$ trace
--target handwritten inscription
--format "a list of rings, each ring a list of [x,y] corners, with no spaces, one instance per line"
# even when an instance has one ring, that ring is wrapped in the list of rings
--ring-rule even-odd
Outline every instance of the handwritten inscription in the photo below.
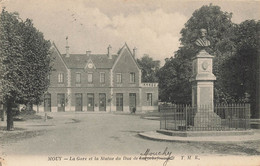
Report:
[[[165,160],[163,164],[163,166],[166,166],[169,161],[170,160],[174,160],[175,157],[172,154],[172,152],[168,151],[168,147],[167,147],[162,151],[152,151],[149,149],[148,149],[143,153],[140,154],[139,160],[146,160],[144,161],[153,160]]]

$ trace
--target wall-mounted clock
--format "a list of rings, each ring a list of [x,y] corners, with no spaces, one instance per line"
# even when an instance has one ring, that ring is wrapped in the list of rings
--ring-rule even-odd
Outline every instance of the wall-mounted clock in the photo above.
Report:
[[[88,66],[88,68],[91,68],[89,69],[93,68],[93,64],[91,63],[89,63]]]

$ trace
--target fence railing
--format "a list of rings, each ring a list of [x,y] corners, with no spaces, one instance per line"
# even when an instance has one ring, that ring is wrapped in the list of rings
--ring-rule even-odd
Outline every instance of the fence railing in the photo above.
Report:
[[[250,129],[250,104],[221,104],[213,106],[204,105],[198,106],[168,104],[159,106],[160,118],[160,129],[186,131],[210,131],[239,130],[245,130]]]

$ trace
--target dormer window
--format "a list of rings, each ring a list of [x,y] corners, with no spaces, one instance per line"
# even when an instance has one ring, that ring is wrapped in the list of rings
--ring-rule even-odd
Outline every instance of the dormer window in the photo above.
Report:
[[[86,64],[84,68],[84,69],[87,73],[88,69],[96,69],[95,65],[91,59],[89,59]]]

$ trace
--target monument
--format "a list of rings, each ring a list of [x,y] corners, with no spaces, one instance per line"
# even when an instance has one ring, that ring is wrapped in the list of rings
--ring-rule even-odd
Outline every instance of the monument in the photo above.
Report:
[[[198,38],[195,42],[196,45],[202,48],[210,46],[210,41],[206,38],[207,32],[207,30],[206,29],[202,29],[200,30],[201,36],[201,38]]]
[[[206,37],[206,30],[201,28],[201,37],[194,42],[199,47],[200,51],[193,59],[192,66],[193,64],[193,74],[189,81],[192,83],[192,107],[194,108],[195,112],[194,116],[191,123],[196,129],[203,130],[208,130],[217,129],[221,127],[221,119],[214,111],[214,82],[216,79],[212,71],[213,63],[213,56],[204,50],[206,47],[210,46],[210,41]]]
[[[162,105],[160,108],[160,128],[157,132],[164,135],[173,136],[172,138],[168,137],[163,138],[160,136],[148,133],[140,133],[141,136],[157,140],[162,140],[179,141],[183,139],[178,137],[191,137],[188,140],[194,141],[193,137],[196,137],[197,141],[201,141],[197,139],[204,136],[213,141],[220,141],[214,137],[217,136],[224,136],[222,138],[226,139],[226,136],[250,135],[254,132],[250,131],[249,122],[250,109],[249,105],[234,104],[218,106],[214,109],[214,81],[217,79],[213,73],[213,60],[214,56],[210,55],[205,49],[210,46],[210,42],[206,36],[207,34],[205,29],[201,29],[201,37],[194,42],[200,50],[195,56],[192,63],[193,67],[192,74],[190,81],[192,85],[192,107],[179,105]],[[183,140],[187,141],[187,138]]]

